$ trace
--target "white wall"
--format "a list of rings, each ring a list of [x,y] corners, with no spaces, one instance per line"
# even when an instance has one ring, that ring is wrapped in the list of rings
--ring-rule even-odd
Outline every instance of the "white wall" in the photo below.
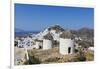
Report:
[[[59,50],[60,54],[64,55],[69,54],[68,52],[68,48],[71,47],[71,51],[70,54],[75,53],[73,52],[74,48],[74,40],[68,39],[66,39],[60,38],[60,45]]]
[[[25,45],[21,43],[23,42],[23,41],[18,40],[18,47],[23,47]]]
[[[38,49],[39,49],[39,46],[40,42],[36,42],[35,48]]]
[[[52,41],[51,40],[43,39],[43,50],[51,49],[52,47]]]
[[[52,30],[49,32],[55,34],[56,30]]]

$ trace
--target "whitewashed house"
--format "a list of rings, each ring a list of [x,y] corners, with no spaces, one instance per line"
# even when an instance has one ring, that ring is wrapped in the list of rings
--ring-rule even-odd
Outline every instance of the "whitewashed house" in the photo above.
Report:
[[[18,40],[18,46],[19,48],[23,48],[25,46],[25,42],[22,40]]]
[[[52,29],[51,28],[50,33],[56,33],[56,30]]]
[[[43,43],[43,50],[46,50],[51,49],[53,44],[52,43],[53,38],[51,34],[50,35],[50,31],[48,34],[44,36]]]
[[[32,47],[30,48],[34,47],[33,41],[31,37],[28,36],[28,37],[18,40],[18,47],[21,48],[25,47],[29,48]]]
[[[81,42],[82,38],[80,37],[75,37],[75,40],[80,40]]]
[[[31,37],[28,37],[24,39],[25,44],[28,48],[29,47],[33,46],[33,41]]]
[[[55,26],[51,26],[49,29],[50,33],[53,37],[53,39],[59,42],[60,36],[60,34],[63,33],[61,32],[65,30],[58,25],[53,25]]]
[[[69,54],[73,54],[74,52],[74,43],[73,36],[70,31],[64,31],[60,36],[60,43],[59,50],[60,54],[65,55]]]
[[[35,43],[34,48],[37,49],[42,49],[43,47],[43,40],[35,40]]]
[[[94,51],[94,47],[89,47],[88,50]]]

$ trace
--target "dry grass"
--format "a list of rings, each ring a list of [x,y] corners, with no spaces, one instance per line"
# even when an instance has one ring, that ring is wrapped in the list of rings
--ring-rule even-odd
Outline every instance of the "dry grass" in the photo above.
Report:
[[[94,59],[94,51],[89,50],[89,52],[88,50],[85,54],[87,61],[93,61]]]
[[[30,56],[32,56],[40,60],[41,63],[60,63],[67,62],[71,62],[71,61],[74,57],[75,55],[74,54],[68,55],[61,55],[59,52],[59,51],[58,47],[55,47],[55,48],[47,50],[41,50],[37,49],[36,51],[36,49],[30,50],[28,51]]]
[[[29,49],[28,51],[29,57],[29,61],[28,61],[24,63],[25,65],[30,64],[44,64],[57,63],[61,63],[72,62],[87,61],[93,61],[94,59],[94,52],[92,51],[88,51],[84,53],[84,56],[82,56],[78,53],[80,52],[73,54],[65,55],[61,55],[59,52],[59,51],[58,47],[53,48],[48,50],[36,49]],[[15,48],[15,57],[19,55],[23,57],[22,58],[24,58],[23,55],[24,57],[24,49],[23,48],[21,49],[17,48],[19,49]],[[82,59],[86,58],[85,59],[85,60]]]

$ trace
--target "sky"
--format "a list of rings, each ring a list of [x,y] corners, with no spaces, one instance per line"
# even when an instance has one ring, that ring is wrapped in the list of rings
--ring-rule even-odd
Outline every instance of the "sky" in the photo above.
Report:
[[[26,4],[17,4],[16,2],[15,7],[14,11],[15,9],[14,15],[15,13],[15,28],[16,28],[28,31],[38,31],[43,30],[43,29],[48,27],[54,25],[58,24],[59,25],[65,29],[79,29],[84,27],[93,28],[94,28],[94,10],[93,8],[89,8],[75,7],[71,7],[65,6],[67,7],[61,6],[56,6],[42,5]]]

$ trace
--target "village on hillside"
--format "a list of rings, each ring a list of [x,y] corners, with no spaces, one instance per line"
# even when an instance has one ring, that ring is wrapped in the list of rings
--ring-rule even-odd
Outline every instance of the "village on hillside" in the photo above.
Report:
[[[92,29],[92,33],[89,29],[85,28],[78,30],[78,31],[67,29],[62,28],[60,25],[53,25],[34,35],[34,34],[29,35],[22,37],[15,36],[14,45],[14,64],[17,65],[24,65],[41,64],[58,63],[74,62],[87,61],[93,61],[94,59],[94,38],[93,31]]]

